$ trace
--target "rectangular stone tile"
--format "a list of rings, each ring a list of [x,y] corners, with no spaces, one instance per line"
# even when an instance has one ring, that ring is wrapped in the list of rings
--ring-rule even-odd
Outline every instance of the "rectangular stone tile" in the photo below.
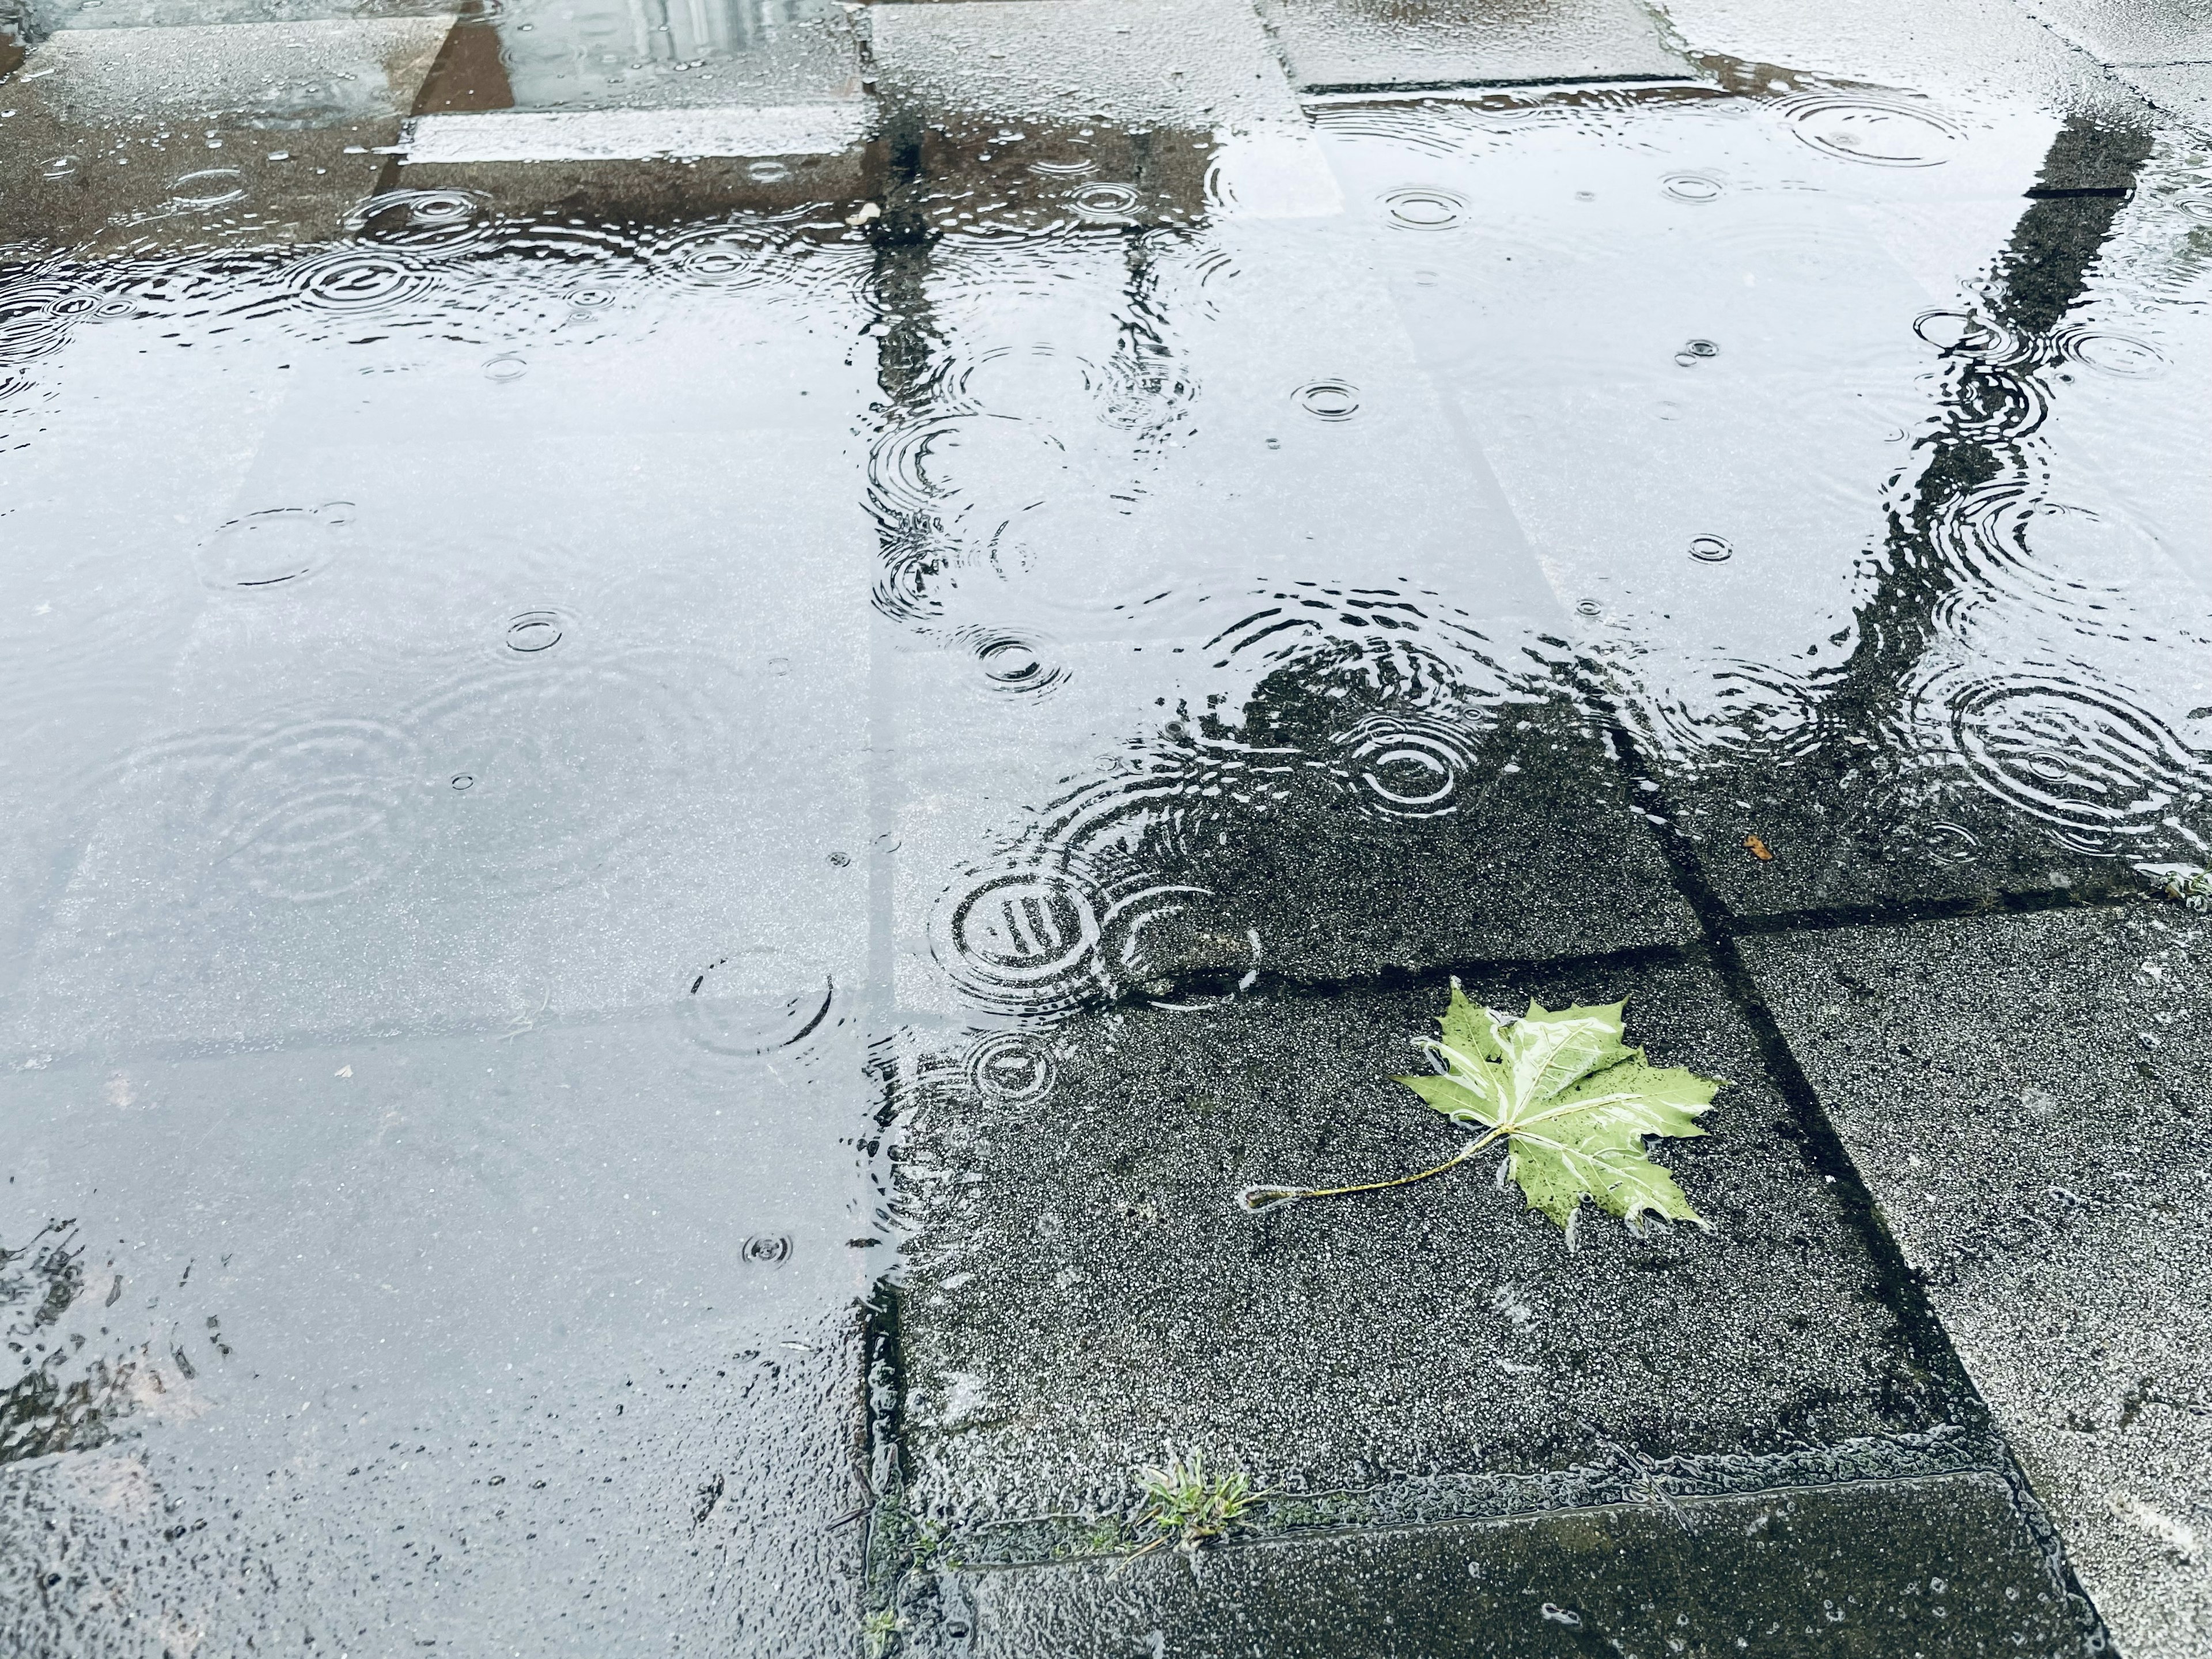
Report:
[[[339,236],[353,206],[374,191],[405,114],[432,65],[453,20],[443,15],[61,31],[33,47],[6,94],[8,144],[0,147],[0,189],[8,198],[12,234],[92,252],[265,246]]]
[[[850,714],[868,669],[848,630],[866,616],[873,548],[854,494],[839,393],[862,394],[837,345],[793,344],[744,296],[579,270],[572,280],[637,331],[596,355],[561,349],[568,306],[399,359],[315,339],[326,324],[273,262],[258,300],[292,318],[234,377],[291,392],[221,511],[134,543],[198,600],[167,674],[160,715],[85,793],[94,827],[44,922],[8,1042],[16,1054],[270,1039],[286,1033],[499,1025],[541,1008],[574,1013],[733,996],[820,1008],[826,995],[857,996],[868,953],[866,730]],[[399,270],[396,292],[464,307],[537,292],[538,268],[494,258]],[[340,256],[377,272],[373,249]],[[98,641],[97,615],[71,619]]]
[[[17,0],[33,40],[58,32],[195,27],[237,24],[255,25],[368,21],[412,18],[449,18],[459,9],[449,0]]]
[[[1569,1656],[1600,1651],[1639,1659],[1752,1652],[1883,1658],[2011,1653],[2052,1656],[2093,1653],[2097,1638],[2077,1595],[2069,1598],[2002,1482],[1984,1475],[1898,1483],[1875,1482],[1732,1498],[1696,1498],[1208,1552],[1188,1564],[1169,1556],[1122,1569],[1104,1563],[955,1577],[902,1609],[912,1651],[928,1653],[1200,1656],[1256,1652],[1292,1659],[1439,1659],[1443,1655]]]
[[[2154,104],[2187,122],[2201,132],[2212,132],[2212,64],[2197,64],[2124,68],[2118,74]]]
[[[2204,0],[2144,0],[2142,3],[2117,5],[2096,0],[2021,0],[2027,12],[2107,64],[2162,64],[2182,60],[2212,62],[2212,6]]]
[[[1747,941],[1746,951],[1771,1005],[1971,1373],[2057,1525],[2081,1579],[2131,1659],[2185,1659],[2212,1641],[2212,1575],[2202,1546],[2212,1526],[2212,1372],[2200,1334],[2212,1317],[2203,1121],[2212,1099],[2206,987],[2212,926],[2172,906],[1996,918]]]
[[[1054,647],[1048,671],[1069,679],[1065,710],[1024,710],[966,651],[920,646],[898,663],[897,994],[903,1012],[958,1017],[1041,1014],[1119,998],[1206,993],[1257,973],[1321,981],[1455,963],[1555,957],[1684,941],[1696,925],[1603,739],[1565,702],[1510,702],[1430,730],[1370,709],[1368,733],[1346,715],[1357,679],[1271,676],[1238,711],[1225,764],[1208,759],[1206,738],[1128,697],[1125,724],[1085,725],[1073,681],[1127,672],[1127,648]],[[1438,796],[1434,815],[1382,811],[1388,787]],[[1263,746],[1271,763],[1240,775],[1233,753],[1245,743]],[[1033,650],[1036,638],[1010,633],[995,653],[1006,660]]]
[[[1708,68],[1726,72],[1729,59],[1757,76],[1778,66],[1787,71],[1835,76],[1933,94],[1958,93],[2007,99],[2028,96],[2051,105],[2093,110],[2120,91],[2091,57],[2035,19],[2018,0],[1863,0],[1845,9],[1808,8],[1793,0],[1662,0],[1657,6],[1676,41]]]
[[[1262,1528],[1433,1520],[1618,1501],[1634,1488],[1712,1493],[1988,1467],[1996,1452],[1973,1433],[1937,1340],[1907,1317],[1712,975],[1692,966],[1651,966],[1478,984],[1469,993],[1509,1011],[1628,997],[1628,1035],[1660,1062],[1728,1079],[1704,1137],[1657,1151],[1714,1228],[1634,1237],[1613,1220],[1585,1215],[1573,1250],[1557,1227],[1492,1183],[1489,1159],[1419,1185],[1248,1215],[1234,1200],[1249,1185],[1377,1182],[1439,1164],[1468,1139],[1391,1079],[1446,1000],[1443,985],[1310,997],[1250,996],[1081,1017],[1054,1028],[916,1035],[899,1102],[899,1213],[909,1239],[896,1327],[904,1372],[900,1425],[906,1510],[943,1550],[975,1565],[1051,1559],[1133,1510],[1136,1468],[1188,1447],[1272,1492]]]
[[[860,58],[849,15],[829,0],[694,0],[694,3],[648,10],[613,0],[518,0],[482,27],[495,35],[504,87],[517,109],[609,111],[850,103],[860,95]]]
[[[120,118],[134,121],[249,115],[275,126],[349,125],[406,112],[452,21],[450,14],[416,17],[64,31],[37,47],[26,69],[52,71],[52,83],[40,93],[58,115],[88,123]]]
[[[1262,12],[1288,54],[1293,77],[1305,89],[1647,79],[1683,76],[1692,73],[1691,64],[1664,42],[1653,15],[1633,0],[1570,0],[1570,3],[1529,5],[1497,0],[1414,0],[1414,3],[1377,3],[1376,0],[1267,0]]]
[[[1304,127],[1288,84],[1257,16],[1243,0],[1059,0],[1048,4],[1005,4],[994,0],[952,0],[941,3],[886,4],[868,9],[868,26],[879,87],[887,99],[937,111],[1012,118],[1091,115],[1122,127],[1152,125],[1182,130],[1275,126],[1294,133]]]
[[[860,1424],[854,1303],[875,1263],[848,1242],[866,1230],[871,1194],[852,1139],[868,1105],[858,1038],[831,1025],[818,1048],[765,1062],[731,1044],[743,1024],[665,1018],[523,1026],[496,1035],[11,1069],[0,1078],[0,1321],[9,1362],[0,1379],[0,1647],[13,1655],[157,1656],[191,1639],[204,1651],[483,1650],[495,1638],[550,1654],[632,1655],[715,1642],[830,1652],[859,1619],[855,1534],[830,1526],[861,1500],[849,1450]]]
[[[16,1012],[15,988],[95,827],[99,781],[162,725],[178,657],[208,596],[191,572],[190,549],[199,528],[222,523],[283,399],[278,388],[243,389],[216,406],[192,380],[159,372],[169,363],[149,351],[155,331],[133,319],[111,267],[57,260],[40,272],[43,281],[14,289],[35,325],[15,337],[30,349],[8,368],[27,399],[51,395],[70,376],[131,386],[129,398],[58,400],[42,413],[39,442],[13,450],[4,460],[10,556],[0,568],[0,695],[10,715],[0,734],[0,766],[15,783],[0,799],[0,837],[12,850],[0,872],[0,1009]],[[116,453],[134,458],[128,469],[106,464]]]
[[[1546,125],[1493,99],[1402,126],[1381,106],[1326,110],[1320,130],[1354,203],[1429,203],[1441,221],[1383,252],[1410,333],[1457,396],[1468,425],[1565,605],[1594,685],[1615,700],[1721,900],[1746,912],[2134,884],[2127,863],[2202,856],[2192,813],[2207,781],[2189,757],[2212,699],[2201,655],[2169,646],[2203,629],[2201,473],[2166,452],[2205,349],[2197,307],[2150,278],[2185,237],[2182,146],[2146,129],[2019,107],[1946,114],[1931,103],[1926,167],[1874,167],[1831,145],[1820,123],[1854,95],[1721,96],[1668,90],[1632,96],[1615,117],[1638,143],[1578,128],[1571,100]],[[2018,347],[1978,356],[1945,331],[1987,313]],[[2125,205],[2118,177],[2147,186]]]
[[[901,1006],[954,1012],[987,945],[947,919],[985,888],[1066,909],[1071,981],[1118,987],[1255,969],[1322,978],[1442,962],[1571,955],[1691,937],[1695,926],[1601,732],[1571,706],[1545,655],[1562,622],[1550,588],[1376,283],[1346,252],[1343,228],[1312,222],[1236,222],[1130,242],[1111,232],[1044,254],[956,222],[971,177],[930,171],[920,184],[945,210],[947,234],[913,260],[887,258],[878,290],[900,321],[879,358],[888,398],[872,437],[870,490],[885,567],[877,600],[909,632],[878,695],[899,782]],[[1036,937],[984,980],[1060,985],[1057,948]],[[1088,148],[1041,150],[1035,167],[1073,166],[1098,189],[1115,181]],[[1095,933],[1115,915],[1144,919],[1145,945]],[[1179,922],[1127,905],[1173,894]],[[1046,884],[1000,888],[1000,878],[1024,869]]]

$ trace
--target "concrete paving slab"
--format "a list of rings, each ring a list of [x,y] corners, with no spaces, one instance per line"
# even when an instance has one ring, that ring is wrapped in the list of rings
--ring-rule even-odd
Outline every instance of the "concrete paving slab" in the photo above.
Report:
[[[485,27],[496,37],[501,77],[516,108],[625,111],[852,102],[861,94],[860,52],[848,13],[828,0],[697,0],[688,5],[650,9],[611,0],[518,0],[501,8]]]
[[[1381,218],[1430,216],[1378,247],[1411,332],[1447,385],[1559,593],[1597,685],[1614,685],[1673,811],[1724,902],[1754,912],[2134,884],[2124,862],[2190,857],[2199,778],[2183,756],[2212,698],[2196,654],[2160,642],[2204,633],[2192,469],[2128,460],[2131,429],[2156,453],[2191,394],[2166,368],[2197,359],[2196,310],[2152,277],[2196,224],[2180,182],[2186,145],[2154,164],[2150,130],[2018,107],[1976,109],[1913,168],[1819,150],[1827,111],[1906,105],[1785,88],[1753,96],[1668,91],[1588,98],[1469,100],[1443,112],[1346,102],[1322,112],[1320,128],[1352,203]],[[2076,635],[2088,608],[2107,612],[2092,680],[2043,690],[2030,670]],[[2004,319],[2021,363],[1982,362],[1943,331],[1983,309]],[[2173,179],[2131,208],[2116,179]],[[2047,496],[2064,501],[2016,534],[2006,526]],[[1936,216],[1983,237],[1930,233]]]
[[[15,0],[33,41],[58,32],[234,25],[293,24],[449,16],[459,9],[448,0]]]
[[[998,708],[969,653],[956,647],[903,662],[896,677],[899,1006],[912,1014],[1047,1016],[1118,999],[1206,997],[1256,973],[1310,982],[1518,957],[1540,960],[1686,941],[1696,925],[1606,744],[1565,700],[1502,702],[1462,721],[1481,728],[1441,748],[1387,699],[1364,700],[1358,672],[1341,676],[1335,697],[1298,694],[1289,673],[1269,677],[1214,734],[1181,726],[1148,735],[1132,708],[1122,754],[1075,774],[1040,757],[1101,747],[1108,735],[1083,721],[1071,683],[1066,720]],[[1096,680],[1127,672],[1122,650],[1058,651],[1052,672]],[[1378,791],[1400,786],[1436,797],[1428,813],[1394,813]],[[1248,743],[1273,761],[1241,775],[1233,756]]]
[[[452,22],[450,14],[430,16],[61,31],[34,47],[1,97],[9,142],[0,149],[0,188],[9,198],[12,234],[106,253],[151,246],[177,251],[321,240],[342,234],[349,211],[371,192]]]
[[[178,520],[219,524],[261,444],[281,396],[272,387],[210,407],[194,384],[144,372],[146,340],[112,268],[53,258],[10,283],[6,375],[15,410],[32,411],[51,444],[16,448],[8,456],[4,532],[12,552],[0,580],[0,693],[14,714],[0,737],[0,768],[44,787],[9,791],[0,801],[0,835],[15,851],[0,878],[0,1008],[15,1013],[18,982],[97,823],[98,781],[160,727],[177,659],[206,595],[178,562]],[[132,397],[61,405],[62,362],[133,383]],[[82,470],[89,457],[130,453],[137,463],[88,491]]]
[[[885,4],[867,9],[868,33],[878,83],[885,96],[937,112],[1036,118],[1089,115],[1123,129],[1149,125],[1185,131],[1272,126],[1301,131],[1304,123],[1257,15],[1241,0],[1051,0],[1049,4],[1004,4],[994,0],[941,0],[939,3]]]
[[[1663,40],[1653,15],[1634,0],[1570,0],[1570,3],[1533,6],[1506,0],[1267,0],[1261,11],[1288,56],[1292,77],[1304,90],[1673,78],[1692,74],[1691,64]]]
[[[1344,258],[1328,226],[1232,222],[1194,243],[1104,230],[1052,254],[1006,236],[1051,210],[1021,200],[1010,174],[1005,226],[958,224],[878,288],[901,320],[883,356],[889,400],[872,442],[871,495],[888,566],[878,604],[914,632],[879,699],[897,754],[902,1007],[957,1014],[987,943],[947,919],[1024,868],[1070,904],[1064,940],[1036,937],[1018,959],[1040,995],[1267,970],[1318,979],[1448,962],[1582,953],[1691,938],[1694,926],[1604,739],[1528,658],[1559,622],[1549,589],[1378,289]],[[1079,919],[1118,912],[1137,890],[1177,896],[1178,925],[1142,908],[1146,948],[1124,960]],[[1030,131],[1016,152],[1103,191],[1121,182],[1097,145],[1057,149]],[[958,203],[964,175],[929,171],[918,191]],[[1173,181],[1154,174],[1151,212],[1175,210]]]
[[[2119,6],[2093,0],[2021,0],[2027,12],[2106,64],[2124,65],[2163,64],[2188,60],[2212,63],[2212,6],[2204,0],[2149,0],[2145,3]]]
[[[1748,941],[1746,952],[1776,1014],[1970,1371],[2063,1536],[2075,1568],[2130,1659],[2185,1659],[2212,1642],[2212,1576],[2203,1546],[2212,1524],[2212,1370],[2199,1335],[2212,1316],[2203,1121],[2212,1103],[2206,1001],[2212,927],[2176,907],[2147,904],[2124,909],[1977,920]]]
[[[1605,1652],[1638,1658],[1751,1652],[1863,1656],[1868,1659],[2008,1652],[2057,1656],[2092,1651],[2092,1638],[1999,1480],[1967,1476],[1911,1482],[1870,1482],[1784,1494],[1627,1505],[1509,1520],[1220,1550],[1191,1563],[1169,1559],[977,1574],[963,1579],[952,1621],[934,1607],[917,1620],[913,1650],[995,1656],[1145,1654],[1188,1656],[1256,1652],[1292,1659],[1404,1659],[1474,1652],[1514,1658]],[[948,1622],[969,1632],[962,1643],[948,1638]]]
[[[634,331],[635,349],[600,356],[563,351],[574,313],[494,301],[537,281],[528,258],[410,257],[411,197],[398,203],[397,246],[373,240],[264,266],[257,376],[288,402],[220,516],[165,526],[166,570],[199,601],[171,675],[161,726],[93,781],[96,824],[33,947],[42,987],[10,1027],[18,1053],[318,1030],[495,1025],[528,1013],[670,1005],[718,963],[735,963],[744,995],[818,1006],[864,975],[868,926],[863,728],[847,718],[868,670],[844,630],[866,608],[874,550],[843,448],[852,408],[866,390],[838,348],[785,335],[740,297],[589,265],[574,274],[595,328]],[[343,341],[360,327],[347,272],[371,283],[395,341],[388,373],[365,377]],[[399,311],[470,293],[486,302],[483,332],[453,329],[418,353]],[[742,228],[689,227],[667,235],[663,264],[762,253]],[[437,218],[435,236],[499,235],[503,222]],[[782,487],[815,469],[828,487],[802,497]]]
[[[2001,381],[1952,356],[1949,407],[1921,448],[1921,478],[1887,538],[1887,570],[1858,599],[1844,659],[1808,677],[1832,730],[1774,755],[1744,754],[1680,791],[1681,821],[1727,901],[1744,910],[1967,896],[1993,891],[2140,891],[2136,866],[2201,860],[2203,781],[2191,755],[2212,720],[2212,692],[2197,651],[2171,647],[2212,630],[2203,580],[2212,551],[2201,524],[2206,483],[2175,462],[2168,426],[2191,408],[2212,342],[2170,276],[2197,229],[2190,182],[2202,151],[2172,138],[2121,145],[2114,131],[2091,127],[2086,149],[2140,154],[2136,197],[2052,195],[2028,204],[1997,267],[2017,274],[1994,312],[2039,335],[2054,362],[2036,378],[2050,406],[2021,449],[1977,433],[1971,409]],[[2096,669],[2070,680],[2032,669],[2085,627],[2100,636]],[[1921,761],[1885,756],[1882,732],[1917,727]],[[2141,374],[2116,374],[2109,349],[2142,365]],[[1748,835],[1773,852],[1771,863],[1744,855]],[[1991,676],[1997,663],[2018,664],[2004,685]]]
[[[1844,10],[1808,9],[1791,0],[1656,0],[1674,40],[1691,57],[1724,74],[1729,58],[1750,69],[1834,76],[1939,95],[1950,93],[2035,97],[2055,108],[2091,112],[2130,100],[2093,58],[2010,0],[1865,0]]]
[[[866,1182],[850,1141],[864,1085],[854,1036],[834,1032],[836,1063],[781,1069],[714,1046],[714,1028],[674,1018],[517,1027],[511,1033],[416,1042],[375,1039],[191,1060],[146,1055],[8,1071],[0,1085],[9,1132],[0,1201],[0,1324],[9,1346],[0,1391],[0,1647],[42,1659],[311,1647],[633,1655],[720,1642],[835,1652],[860,1619],[854,1534],[830,1527],[857,1504],[858,1349],[851,1305],[873,1261],[847,1242],[867,1212]]]
[[[911,1231],[897,1316],[906,1506],[951,1553],[972,1563],[1049,1560],[1133,1504],[1136,1468],[1189,1446],[1271,1490],[1268,1526],[1389,1524],[1611,1502],[1647,1477],[1717,1493],[1989,1467],[1942,1356],[1905,1315],[1798,1123],[1765,1078],[1756,1044],[1706,970],[1649,965],[1471,986],[1496,1006],[1629,998],[1629,1034],[1661,1060],[1729,1078],[1706,1137],[1660,1152],[1715,1228],[1635,1238],[1619,1224],[1585,1219],[1572,1253],[1558,1229],[1479,1172],[1251,1217],[1232,1201],[1248,1184],[1372,1182],[1438,1164],[1467,1138],[1388,1079],[1444,1000],[1445,987],[1235,999],[1198,1008],[1136,1008],[1042,1030],[977,1029],[963,1043],[921,1036],[899,1104],[900,1220]]]
[[[23,72],[50,82],[38,88],[45,105],[61,118],[83,124],[243,117],[268,128],[347,125],[406,113],[452,21],[449,13],[422,17],[64,31],[34,47]]]
[[[2202,133],[2212,133],[2212,64],[2132,66],[2116,72],[2154,105],[2188,123]]]

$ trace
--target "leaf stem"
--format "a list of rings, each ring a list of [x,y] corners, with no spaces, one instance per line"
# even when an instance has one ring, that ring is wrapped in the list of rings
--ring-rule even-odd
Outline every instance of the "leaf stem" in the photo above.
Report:
[[[1504,1129],[1493,1128],[1479,1139],[1470,1143],[1450,1159],[1418,1173],[1380,1182],[1325,1188],[1309,1188],[1261,1186],[1246,1188],[1237,1194],[1237,1201],[1249,1213],[1308,1199],[1346,1195],[1389,1189],[1425,1181],[1457,1167],[1507,1133]]]

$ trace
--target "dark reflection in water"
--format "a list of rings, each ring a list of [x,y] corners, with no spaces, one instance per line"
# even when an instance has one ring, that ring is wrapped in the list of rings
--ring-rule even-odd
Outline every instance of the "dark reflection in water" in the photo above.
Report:
[[[2045,181],[2091,175],[2107,183],[2031,201],[1970,313],[1931,313],[1915,325],[1942,354],[1942,398],[1930,431],[1917,440],[1917,469],[1896,488],[1883,562],[1873,593],[1855,610],[1856,645],[1848,659],[1808,685],[1819,704],[1820,769],[1828,775],[1886,769],[1892,787],[1929,759],[1929,734],[1914,728],[1933,714],[1936,738],[1990,793],[2046,820],[2063,843],[2087,853],[2110,853],[2152,831],[2191,787],[2196,758],[2152,712],[2130,706],[2125,690],[2097,685],[2093,665],[2056,663],[2033,678],[1998,663],[1930,664],[1931,653],[1984,605],[2023,598],[2078,626],[2099,600],[2072,584],[2024,596],[2006,589],[2008,574],[2033,575],[2041,528],[2075,510],[2054,495],[2052,455],[2040,433],[2068,369],[2081,363],[2081,345],[2062,328],[2153,145],[2149,131],[2075,117],[2061,128],[2042,170]]]

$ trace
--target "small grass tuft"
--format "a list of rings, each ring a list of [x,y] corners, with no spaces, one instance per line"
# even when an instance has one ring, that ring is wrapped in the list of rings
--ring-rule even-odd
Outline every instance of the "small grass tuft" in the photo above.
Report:
[[[1139,1517],[1139,1524],[1154,1526],[1163,1534],[1147,1549],[1171,1538],[1185,1549],[1193,1549],[1223,1534],[1258,1500],[1248,1476],[1241,1473],[1208,1475],[1197,1449],[1177,1456],[1171,1449],[1164,1466],[1140,1468],[1137,1480],[1149,1506]]]
[[[2160,890],[2164,897],[2198,915],[2212,914],[2212,868],[2202,868],[2185,873],[2174,873],[2167,876]]]

